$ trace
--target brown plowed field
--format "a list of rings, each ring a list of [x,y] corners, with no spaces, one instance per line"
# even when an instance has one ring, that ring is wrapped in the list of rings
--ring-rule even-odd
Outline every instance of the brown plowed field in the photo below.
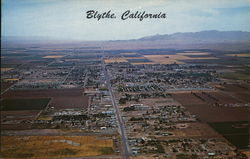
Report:
[[[175,93],[177,94],[172,94],[174,99],[180,103],[185,107],[193,114],[197,116],[201,121],[208,122],[215,122],[234,121],[244,121],[249,120],[250,109],[246,107],[221,107],[209,105],[209,104],[202,100],[189,93]]]
[[[60,109],[64,109],[81,108],[87,108],[89,103],[89,99],[88,96],[78,96],[74,97],[53,97],[51,101],[50,106],[55,107],[53,108],[57,110]]]
[[[81,96],[83,91],[83,89],[46,89],[42,90],[18,90],[12,91],[14,90],[8,91],[2,95],[2,98],[15,98],[32,97],[53,97],[70,96]]]
[[[4,130],[18,130],[31,129],[32,125],[33,124],[26,122],[27,123],[23,123],[23,121],[28,120],[35,120],[38,115],[40,111],[36,110],[31,110],[29,111],[1,111],[1,129]]]
[[[197,115],[198,119],[202,120],[200,121],[211,122],[216,122],[235,121],[244,121],[249,120],[249,118],[250,110],[246,108],[240,107],[217,107],[206,105],[199,105],[185,104],[184,106],[193,114]]]

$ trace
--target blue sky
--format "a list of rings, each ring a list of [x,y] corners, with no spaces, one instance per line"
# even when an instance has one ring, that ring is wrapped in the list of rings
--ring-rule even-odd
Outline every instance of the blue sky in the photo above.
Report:
[[[169,34],[177,32],[195,32],[205,30],[212,30],[229,31],[233,30],[246,31],[250,31],[250,0],[182,0],[108,0],[2,0],[2,36],[38,36],[53,37],[57,39],[82,40],[111,40],[132,39],[157,34]],[[168,15],[166,19],[146,19],[141,22],[139,19],[131,19],[123,21],[119,19],[120,15],[128,9],[132,11],[145,11],[149,13],[155,13],[164,12]],[[85,12],[92,9],[102,12],[111,10],[117,15],[117,19],[102,19],[98,21],[95,19],[86,19]]]

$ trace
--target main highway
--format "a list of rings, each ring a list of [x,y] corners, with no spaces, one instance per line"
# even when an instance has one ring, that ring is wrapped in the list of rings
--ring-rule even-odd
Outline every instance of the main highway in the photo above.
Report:
[[[113,106],[115,110],[117,121],[117,122],[120,132],[122,140],[123,151],[124,157],[125,159],[129,159],[129,149],[127,140],[126,135],[124,123],[120,112],[120,109],[119,109],[115,99],[113,91],[111,86],[109,74],[108,74],[105,63],[104,62],[104,58],[102,58],[102,70],[103,68],[106,83],[109,90],[112,103]]]

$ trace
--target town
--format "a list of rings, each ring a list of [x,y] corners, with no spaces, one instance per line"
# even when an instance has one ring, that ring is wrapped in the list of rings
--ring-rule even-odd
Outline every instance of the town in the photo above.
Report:
[[[2,157],[13,158],[20,156],[31,158],[84,157],[101,157],[106,155],[110,158],[194,158],[246,158],[249,136],[248,131],[249,127],[248,118],[250,102],[248,97],[250,88],[249,79],[240,79],[236,82],[227,75],[230,63],[221,63],[222,58],[233,59],[240,63],[249,57],[242,57],[240,52],[235,56],[226,52],[217,53],[216,58],[213,50],[175,50],[172,54],[167,50],[161,50],[162,55],[153,55],[139,50],[123,51],[117,51],[107,50],[100,47],[62,48],[54,48],[34,47],[16,48],[11,47],[2,49],[1,80],[1,151]],[[221,129],[221,125],[234,128],[227,131]],[[31,151],[33,143],[38,148]],[[38,142],[40,136],[44,142]],[[218,63],[210,61],[216,59]],[[13,146],[11,142],[17,143]],[[236,135],[238,139],[234,140]],[[46,156],[42,156],[46,152]]]

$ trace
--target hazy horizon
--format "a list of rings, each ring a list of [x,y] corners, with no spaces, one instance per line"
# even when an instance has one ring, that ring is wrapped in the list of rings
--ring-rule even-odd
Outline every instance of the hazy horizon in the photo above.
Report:
[[[163,34],[145,35],[145,36],[132,39],[118,39],[114,40],[110,39],[104,40],[95,40],[77,39],[70,39],[46,36],[2,36],[2,40],[5,41],[12,41],[27,40],[27,41],[31,40],[44,41],[42,40],[49,41],[77,41],[75,42],[80,41],[92,42],[105,41],[124,41],[129,40],[127,41],[133,40],[137,40],[149,37],[157,36],[172,35],[182,33],[180,34],[191,33],[208,32],[212,31],[213,32],[243,32],[250,33],[250,31],[245,31],[233,30],[229,31],[211,30],[201,30],[203,31],[195,32],[177,32],[169,34]]]
[[[228,31],[250,31],[250,18],[250,0],[242,0],[238,1],[228,0],[217,1],[213,0],[207,2],[203,2],[196,0],[192,0],[192,3],[183,0],[179,1],[165,1],[161,0],[151,1],[141,0],[136,2],[132,1],[119,1],[109,0],[105,2],[98,0],[93,1],[85,0],[74,0],[70,1],[64,0],[25,0],[21,1],[15,0],[4,0],[2,3],[2,37],[10,36],[23,37],[49,37],[58,40],[82,40],[86,41],[117,40],[125,40],[141,38],[147,36],[169,34],[180,32],[197,32],[209,30]],[[145,11],[149,13],[153,13],[166,12],[167,19],[147,19],[140,21],[137,19],[131,19],[123,21],[119,19],[102,19],[98,21],[95,19],[86,19],[85,12],[92,9],[104,12],[110,10],[118,15],[127,10],[136,11]]]

